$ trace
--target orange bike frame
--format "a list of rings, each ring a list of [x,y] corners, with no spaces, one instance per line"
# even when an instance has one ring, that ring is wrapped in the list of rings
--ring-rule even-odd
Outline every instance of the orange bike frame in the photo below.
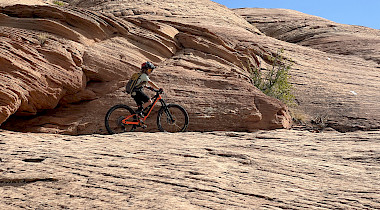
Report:
[[[138,125],[139,123],[139,121],[133,122],[127,120],[137,115],[135,114],[131,114],[133,115],[130,115],[126,117],[122,120],[122,123],[128,125]],[[143,122],[145,122],[148,117],[156,104],[160,99],[162,99],[161,95],[158,95],[158,96],[151,107],[147,115],[143,118],[142,119]]]

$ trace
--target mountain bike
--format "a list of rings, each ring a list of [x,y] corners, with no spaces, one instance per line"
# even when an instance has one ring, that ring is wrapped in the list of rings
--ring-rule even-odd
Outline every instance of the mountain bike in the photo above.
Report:
[[[165,132],[183,132],[187,129],[189,122],[189,117],[187,111],[181,106],[177,104],[167,104],[161,95],[164,92],[161,90],[155,90],[149,87],[149,89],[157,93],[150,99],[154,102],[144,110],[142,117],[138,114],[130,107],[124,104],[119,104],[114,106],[110,108],[106,114],[105,119],[105,126],[109,134],[124,133],[122,132],[135,131],[138,127],[146,128],[145,122],[150,115],[153,109],[158,102],[161,102],[161,107],[158,112],[157,117],[157,126],[160,131]]]

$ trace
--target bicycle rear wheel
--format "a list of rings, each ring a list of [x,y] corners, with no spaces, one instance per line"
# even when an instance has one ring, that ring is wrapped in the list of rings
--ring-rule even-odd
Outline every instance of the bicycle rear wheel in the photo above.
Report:
[[[189,118],[188,114],[184,108],[179,105],[175,104],[170,104],[165,107],[161,107],[161,108],[158,113],[157,118],[157,125],[159,130],[163,132],[183,132],[187,129],[189,122]]]
[[[135,130],[137,126],[135,125],[124,124],[122,121],[128,116],[129,116],[136,113],[129,106],[121,104],[113,106],[109,109],[105,117],[105,126],[109,134],[114,134],[126,132]],[[130,122],[137,122],[137,120],[136,116],[135,116],[127,120]]]

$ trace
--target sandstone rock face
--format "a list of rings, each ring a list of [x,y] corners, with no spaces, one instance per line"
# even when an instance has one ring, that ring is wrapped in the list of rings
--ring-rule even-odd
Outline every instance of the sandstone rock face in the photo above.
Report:
[[[380,114],[379,110],[380,96],[380,31],[364,27],[339,24],[322,18],[301,13],[296,11],[279,9],[270,9],[249,8],[234,10],[268,36],[256,40],[258,44],[267,47],[269,51],[283,47],[291,59],[295,62],[291,73],[296,92],[298,107],[310,116],[312,120],[325,121],[325,124],[341,131],[376,128],[380,128]]]
[[[247,21],[256,26],[262,32],[271,37],[284,41],[297,44],[304,46],[313,48],[325,52],[343,55],[352,55],[377,62],[376,63],[380,64],[380,30],[373,29],[365,27],[341,24],[318,17],[291,10],[281,9],[266,9],[257,8],[253,9],[238,9],[234,11],[247,19]]]
[[[112,1],[67,1],[72,7],[63,7],[52,5],[12,5],[0,8],[0,58],[1,68],[0,111],[3,128],[22,131],[43,132],[56,132],[69,134],[104,133],[104,115],[110,107],[119,103],[134,104],[130,97],[122,91],[127,80],[132,73],[138,71],[141,63],[150,60],[159,66],[151,78],[166,90],[165,98],[170,102],[183,105],[189,113],[191,121],[189,129],[194,131],[215,130],[247,130],[280,128],[289,127],[291,120],[286,106],[277,100],[264,95],[251,84],[247,70],[258,65],[260,60],[257,55],[264,50],[253,42],[260,32],[246,21],[225,7],[210,1],[193,2],[187,1],[147,1],[120,1],[116,4]],[[155,120],[153,116],[149,124],[151,129],[155,130]]]
[[[0,121],[4,129],[38,132],[54,132],[70,134],[104,133],[104,115],[111,106],[121,103],[134,105],[132,99],[122,91],[130,75],[138,70],[141,63],[150,60],[159,66],[151,78],[167,91],[165,97],[169,103],[182,104],[190,114],[190,131],[220,130],[251,131],[257,129],[288,128],[292,124],[287,106],[277,100],[266,96],[251,85],[248,69],[260,67],[266,70],[269,66],[267,56],[275,54],[279,48],[285,48],[285,57],[294,61],[291,80],[295,88],[297,107],[307,121],[314,122],[342,131],[374,129],[380,127],[379,44],[379,30],[339,24],[327,20],[290,10],[250,9],[232,10],[208,0],[196,1],[151,0],[137,1],[127,0],[117,1],[99,0],[89,1],[72,0],[64,2],[70,7],[57,6],[39,1],[39,5],[13,5],[16,1],[0,4],[0,46],[1,79],[0,94]],[[148,130],[156,130],[154,112]]]

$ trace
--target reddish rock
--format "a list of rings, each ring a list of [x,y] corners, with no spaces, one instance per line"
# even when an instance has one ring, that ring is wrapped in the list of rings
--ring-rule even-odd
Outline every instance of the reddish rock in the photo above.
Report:
[[[37,132],[55,132],[72,134],[97,133],[104,133],[104,116],[109,107],[119,103],[134,104],[130,97],[122,91],[127,80],[132,73],[139,70],[140,63],[149,60],[160,66],[151,77],[165,89],[167,101],[183,105],[189,112],[191,121],[189,129],[194,131],[217,130],[229,130],[250,131],[258,129],[289,128],[291,120],[286,106],[279,101],[266,96],[251,85],[247,69],[257,65],[259,60],[254,50],[232,42],[225,33],[219,33],[221,28],[227,26],[234,30],[240,30],[244,27],[257,32],[254,27],[228,9],[213,2],[203,1],[195,8],[187,7],[191,2],[182,1],[167,5],[171,15],[165,16],[166,12],[151,14],[145,11],[150,9],[143,6],[132,15],[125,13],[116,17],[113,9],[122,7],[126,11],[135,6],[133,2],[114,5],[110,0],[100,3],[86,3],[85,9],[71,7],[15,5],[1,8],[0,25],[2,43],[1,64],[9,68],[4,68],[4,85],[0,91],[2,115],[1,123],[11,116],[2,126],[6,129]],[[220,11],[231,17],[230,21],[209,12],[210,7],[214,11]],[[155,129],[155,117],[151,117],[150,129]],[[82,2],[69,2],[73,5],[84,6]],[[253,33],[245,30],[246,36]],[[18,82],[10,83],[7,78]],[[175,12],[184,14],[178,17]],[[194,16],[189,19],[185,14]],[[205,17],[211,20],[206,22]]]
[[[233,10],[267,35],[256,40],[258,45],[265,46],[268,51],[274,51],[279,48],[284,48],[286,57],[295,61],[291,72],[292,80],[295,90],[297,109],[305,113],[303,117],[313,122],[318,122],[323,126],[330,126],[340,131],[346,131],[376,129],[380,128],[380,114],[379,110],[380,98],[380,30],[357,26],[340,24],[318,17],[291,10],[277,9],[246,8]]]
[[[92,1],[66,1],[71,7],[48,5],[33,6],[1,4],[0,15],[0,61],[1,65],[0,108],[0,121],[5,129],[38,132],[54,132],[71,134],[104,133],[104,115],[111,106],[120,103],[134,105],[132,99],[122,91],[131,73],[138,71],[140,64],[148,60],[159,66],[151,77],[165,90],[167,102],[182,104],[190,114],[190,131],[221,130],[250,131],[257,129],[288,128],[291,124],[291,118],[287,107],[277,100],[264,95],[251,84],[248,70],[259,66],[265,69],[271,66],[267,58],[283,47],[285,59],[293,59],[294,63],[291,73],[297,107],[293,109],[301,113],[303,119],[342,131],[374,129],[380,127],[380,116],[378,106],[380,102],[379,41],[379,30],[339,24],[317,17],[290,10],[250,9],[231,10],[221,5],[207,0],[197,1],[176,1],[166,0],[159,3],[151,0],[139,1],[124,0],[115,2],[102,0]],[[150,130],[156,130],[154,116],[148,124]]]
[[[375,29],[360,26],[340,24],[323,18],[302,13],[294,10],[278,9],[246,8],[244,9],[236,9],[234,11],[247,19],[247,21],[256,26],[257,28],[268,36],[284,41],[297,44],[330,53],[344,55],[352,55],[363,58],[367,60],[372,60],[380,64],[380,31]]]

